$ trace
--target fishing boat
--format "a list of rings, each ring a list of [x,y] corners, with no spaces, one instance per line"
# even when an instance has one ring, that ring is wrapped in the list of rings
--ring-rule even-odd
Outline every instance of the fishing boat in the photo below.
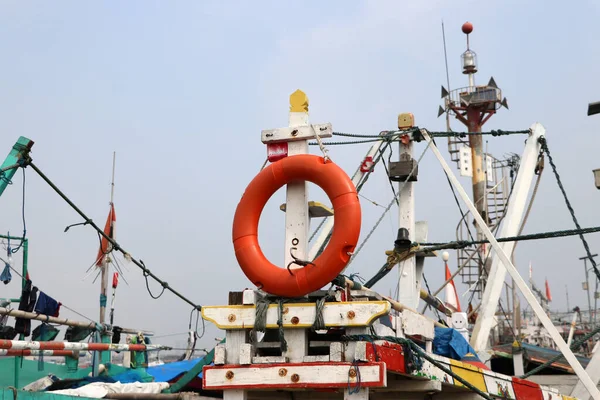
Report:
[[[72,358],[74,351],[95,350],[90,378],[115,377],[136,371],[138,376],[127,390],[122,382],[89,382],[81,387],[55,390],[66,379],[38,381],[3,389],[5,398],[59,398],[70,397],[137,398],[188,398],[216,397],[231,400],[262,399],[392,399],[399,398],[572,399],[599,398],[596,352],[585,369],[583,357],[575,355],[548,312],[549,291],[545,294],[523,279],[511,260],[516,242],[547,237],[582,236],[595,230],[580,228],[535,235],[522,235],[530,190],[546,156],[558,179],[544,126],[537,122],[525,129],[484,131],[481,126],[508,102],[492,77],[487,85],[476,86],[477,58],[468,41],[474,27],[468,22],[461,27],[467,38],[467,50],[462,54],[463,68],[470,85],[458,89],[442,88],[443,105],[438,115],[447,115],[447,130],[435,131],[417,126],[415,116],[409,112],[398,114],[397,128],[370,135],[339,133],[328,123],[310,123],[308,96],[299,89],[290,96],[289,126],[261,131],[261,139],[267,150],[267,162],[247,186],[235,212],[232,229],[233,248],[239,267],[254,287],[223,293],[227,304],[199,306],[160,279],[120,245],[114,237],[115,212],[112,197],[107,225],[102,230],[46,176],[28,155],[34,142],[21,138],[1,168],[4,183],[10,181],[18,168],[32,168],[63,198],[102,238],[96,265],[103,268],[110,252],[119,252],[154,280],[200,312],[203,319],[224,331],[225,339],[199,360],[187,356],[175,374],[167,371],[169,364],[156,366],[162,370],[152,375],[144,354],[156,348],[134,329],[124,329],[132,343],[123,344],[116,340],[113,321],[100,316],[101,323],[82,323],[95,334],[93,343],[43,341],[1,340],[0,345],[11,356],[16,351]],[[397,236],[385,246],[385,263],[372,278],[364,282],[345,272],[377,226],[364,230],[360,192],[389,146],[398,146],[398,159],[386,166],[387,179],[398,187],[385,213],[397,202],[399,211]],[[431,152],[443,170],[457,201],[466,209],[457,228],[458,238],[445,242],[429,242],[427,223],[415,220],[415,190],[424,153]],[[507,274],[512,278],[512,289],[519,290],[534,316],[533,325],[546,329],[514,338],[506,349],[496,326],[510,317],[498,318],[497,310]],[[274,192],[286,186],[284,250],[284,264],[276,265],[266,258],[258,242],[258,224],[264,208]],[[482,136],[522,135],[525,143],[518,160],[497,160],[482,150]],[[368,143],[370,147],[351,178],[336,162],[335,145]],[[525,362],[538,356],[540,367],[556,368],[555,354],[565,360],[558,363],[576,379],[542,384]],[[442,259],[446,281],[437,292],[422,286],[424,267]],[[469,196],[435,141],[447,137],[451,159],[457,161],[461,175],[472,177],[473,197]],[[481,303],[462,308],[454,280],[460,270]],[[373,287],[395,269],[399,270],[398,296],[384,296]],[[3,308],[0,314],[64,324],[73,323],[48,314]],[[112,370],[109,351],[131,352],[125,370]],[[309,200],[308,182],[322,188],[332,205]],[[101,308],[107,308],[108,272],[102,270]],[[451,114],[468,127],[466,132],[452,131],[448,121]],[[450,272],[450,251],[457,251],[458,271]],[[339,142],[327,140],[335,137],[359,139]],[[311,221],[321,219],[315,230],[310,234]],[[548,339],[541,343],[527,343],[535,337]],[[64,366],[79,369],[78,362],[71,361]],[[25,288],[28,280],[26,269],[22,273]],[[14,357],[16,375],[20,357]],[[521,312],[513,312],[512,318],[520,318]],[[181,394],[192,388],[197,394]],[[476,232],[469,234],[471,220]],[[444,290],[445,301],[437,296]],[[430,310],[418,311],[421,304]]]

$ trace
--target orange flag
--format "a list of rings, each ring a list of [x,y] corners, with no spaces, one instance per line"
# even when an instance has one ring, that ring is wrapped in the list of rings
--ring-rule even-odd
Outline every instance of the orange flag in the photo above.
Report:
[[[452,308],[454,308],[457,312],[461,312],[460,304],[456,288],[453,279],[446,285],[445,290],[446,304]],[[446,262],[445,269],[445,279],[446,281],[450,279],[452,275]]]
[[[549,285],[547,278],[545,282],[546,296],[549,302],[553,300],[552,299],[549,286]]]
[[[109,213],[105,226],[104,231],[105,234],[112,239],[114,239],[115,230],[116,216],[114,208],[114,204],[111,203],[111,207]],[[98,253],[96,261],[96,266],[101,266],[107,254],[112,250],[112,246],[106,238],[102,236],[101,244]]]

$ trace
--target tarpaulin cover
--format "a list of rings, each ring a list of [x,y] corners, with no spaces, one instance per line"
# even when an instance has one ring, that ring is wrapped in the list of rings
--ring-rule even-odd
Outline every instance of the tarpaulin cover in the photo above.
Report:
[[[147,368],[146,371],[148,374],[153,376],[156,382],[168,382],[193,368],[196,364],[202,360],[202,358],[180,361],[153,366]],[[198,378],[202,378],[202,373],[198,374]]]
[[[435,335],[433,343],[433,353],[437,355],[444,356],[456,360],[462,360],[466,355],[470,353],[479,361],[480,361],[476,354],[475,350],[471,347],[465,338],[457,331],[451,328],[447,328],[435,327]]]

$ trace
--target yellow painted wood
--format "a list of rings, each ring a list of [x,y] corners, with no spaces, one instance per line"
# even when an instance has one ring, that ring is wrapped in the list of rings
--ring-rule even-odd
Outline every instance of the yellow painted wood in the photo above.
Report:
[[[302,91],[298,89],[290,95],[290,112],[308,112],[309,102],[307,95]]]
[[[392,305],[387,301],[356,301],[352,302],[344,302],[326,303],[323,311],[325,326],[330,327],[358,327],[369,326],[378,318],[389,313]],[[211,322],[221,329],[252,329],[254,325],[255,305],[230,305],[226,306],[202,306],[202,319]],[[303,308],[315,310],[315,303],[291,303],[284,305],[284,315],[283,322],[284,328],[311,328],[314,322],[314,314],[309,318],[307,314],[298,312]],[[278,324],[267,322],[266,327],[270,329],[278,328]],[[278,304],[271,304],[268,311],[277,310]],[[289,319],[293,316],[300,316],[296,324]],[[335,318],[329,317],[331,309],[335,310]],[[250,310],[252,318],[243,318]],[[369,312],[367,318],[360,318],[365,312]],[[353,313],[352,318],[348,318],[350,311]]]
[[[483,374],[483,371],[479,368],[469,364],[454,360],[449,360],[451,364],[451,371],[480,390],[484,392],[488,392]],[[463,387],[465,386],[456,380],[454,385]]]

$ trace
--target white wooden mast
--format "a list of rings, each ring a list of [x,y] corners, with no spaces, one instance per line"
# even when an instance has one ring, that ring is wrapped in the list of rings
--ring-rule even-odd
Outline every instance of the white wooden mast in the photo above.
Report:
[[[420,280],[417,275],[416,257],[410,257],[398,265],[400,269],[399,288],[399,296],[398,301],[412,308],[417,308],[420,297],[419,292],[419,284]],[[412,244],[415,240],[415,217],[414,182],[409,178],[406,182],[405,178],[398,183],[399,197],[399,209],[398,213],[399,219],[398,227],[408,229],[408,238]],[[413,143],[412,132],[407,132],[406,136],[402,136],[399,144],[400,156],[400,162],[413,161]],[[398,117],[398,126],[400,130],[407,125],[412,126],[414,121],[412,114],[400,114]],[[414,174],[417,171],[408,170]],[[407,121],[406,119],[410,120],[412,117],[413,121]]]

